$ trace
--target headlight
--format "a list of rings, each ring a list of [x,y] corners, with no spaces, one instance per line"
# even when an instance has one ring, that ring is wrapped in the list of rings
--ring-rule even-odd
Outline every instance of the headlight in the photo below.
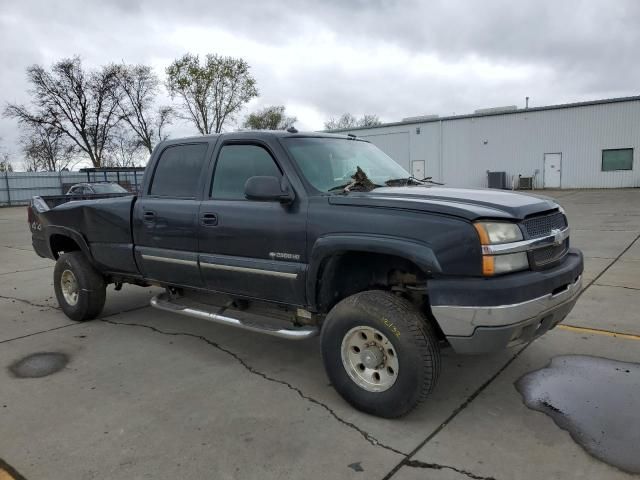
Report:
[[[529,267],[528,258],[526,252],[519,252],[517,253],[498,255],[487,255],[483,256],[483,274],[486,276],[496,275],[524,270]]]
[[[504,222],[476,222],[474,226],[479,236],[481,245],[490,245],[517,242],[523,240],[522,232],[517,224]],[[517,253],[496,255],[486,254],[482,256],[482,271],[484,276],[491,276],[524,270],[529,267],[528,258],[526,252],[519,252]]]
[[[475,227],[480,237],[481,243],[484,245],[505,243],[523,240],[522,232],[521,231],[517,224],[504,222],[479,222],[474,224]]]

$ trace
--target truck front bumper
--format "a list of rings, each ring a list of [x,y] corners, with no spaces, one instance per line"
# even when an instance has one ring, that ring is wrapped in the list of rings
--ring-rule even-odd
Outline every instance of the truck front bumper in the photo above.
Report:
[[[492,279],[442,280],[429,286],[432,312],[449,343],[457,353],[470,354],[488,353],[527,342],[545,333],[564,319],[573,307],[579,296],[582,286],[583,257],[580,251],[571,249],[562,265],[549,270],[525,272]],[[502,301],[496,302],[496,297]]]

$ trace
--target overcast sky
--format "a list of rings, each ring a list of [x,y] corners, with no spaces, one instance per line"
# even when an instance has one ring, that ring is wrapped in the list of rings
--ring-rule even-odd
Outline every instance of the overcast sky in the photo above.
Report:
[[[298,129],[321,129],[326,119],[344,112],[378,114],[383,121],[395,121],[413,115],[467,113],[479,108],[514,104],[522,107],[527,95],[531,106],[640,94],[640,0],[545,1],[539,0],[454,1],[450,0],[417,2],[373,0],[288,1],[136,0],[20,0],[0,0],[0,104],[28,101],[25,68],[34,63],[50,66],[56,60],[78,54],[89,68],[111,62],[142,63],[152,65],[159,76],[173,59],[187,52],[199,54],[214,53],[244,58],[251,65],[261,96],[247,107],[251,109],[274,104],[284,104],[289,114],[298,117]],[[0,141],[19,164],[19,130],[14,120],[0,118]],[[174,125],[173,136],[196,133],[189,125]]]

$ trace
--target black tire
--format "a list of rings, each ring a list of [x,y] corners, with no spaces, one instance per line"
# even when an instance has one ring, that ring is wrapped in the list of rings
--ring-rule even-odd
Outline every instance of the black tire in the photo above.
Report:
[[[324,365],[331,383],[344,399],[356,408],[367,413],[386,418],[394,418],[407,414],[429,395],[435,386],[440,372],[440,354],[436,334],[425,316],[409,301],[386,291],[366,291],[351,296],[338,303],[328,314],[322,327],[321,344]],[[394,383],[384,391],[372,392],[357,384],[347,371],[342,359],[342,341],[355,327],[374,328],[384,335],[393,346],[397,358],[398,372]]]
[[[54,290],[59,305],[63,311],[72,321],[86,321],[96,318],[102,310],[105,302],[106,294],[106,282],[100,273],[93,268],[82,252],[76,251],[62,254],[58,259],[54,271]],[[75,303],[66,299],[63,292],[62,281],[63,273],[70,270],[77,284],[77,299]],[[70,277],[67,273],[65,278]]]

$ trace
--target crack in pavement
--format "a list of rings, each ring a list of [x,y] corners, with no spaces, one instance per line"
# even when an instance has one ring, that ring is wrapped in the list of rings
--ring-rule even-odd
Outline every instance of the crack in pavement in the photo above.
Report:
[[[3,340],[0,340],[0,344],[22,339],[57,330],[80,325],[87,322],[74,322],[68,324],[50,328],[50,329],[43,330]],[[36,307],[43,307],[55,310],[61,310],[60,307],[47,306],[36,304],[27,300],[18,298],[4,296],[0,295],[0,299],[5,299],[18,301]],[[146,305],[134,307],[130,309],[111,313],[103,317],[96,318],[99,320],[124,313],[135,311],[149,307],[149,304],[144,304]],[[0,480],[2,480],[1,475]]]
[[[18,273],[28,272],[40,270],[54,267],[54,265],[49,265],[51,266],[40,267],[29,269],[12,271],[8,272],[0,273],[0,276],[4,275],[8,275]]]
[[[505,370],[534,342],[530,341],[514,354],[504,365],[479,387],[464,401],[434,430],[394,467],[388,474],[383,477],[383,480],[388,480],[399,471],[401,467],[411,462],[410,458],[412,457],[447,426],[457,415],[463,411]],[[484,477],[470,477],[483,479]],[[454,469],[456,467],[448,467]],[[418,461],[416,462],[423,463]]]
[[[29,300],[20,298],[2,295],[0,295],[0,299],[11,300],[20,302],[34,307],[41,308],[46,308],[56,310],[60,310],[60,307],[53,306],[49,305],[39,304],[33,302]]]
[[[45,330],[39,331],[32,333],[0,341],[0,344],[6,343],[17,340],[31,337],[37,335],[69,327],[80,325],[77,323],[70,323],[68,324],[52,328]],[[0,477],[0,480],[2,480],[2,477]]]
[[[382,448],[407,458],[408,454],[383,443],[373,436],[353,423],[347,421],[340,417],[334,410],[324,403],[316,399],[305,394],[302,390],[286,381],[272,377],[258,370],[250,365],[241,357],[236,353],[201,335],[185,332],[169,332],[150,325],[135,323],[118,322],[111,320],[107,320],[103,318],[99,320],[105,323],[122,326],[132,326],[146,328],[162,335],[191,337],[201,340],[220,351],[232,357],[243,367],[249,372],[270,382],[277,383],[285,386],[296,393],[301,398],[325,410],[336,420],[343,425],[355,431],[359,434],[369,443],[374,446]]]
[[[623,256],[626,252],[630,250],[635,243],[640,239],[640,233],[615,257],[611,263],[610,263],[597,275],[586,285],[578,295],[576,301],[582,296],[587,289],[593,285]]]
[[[250,373],[271,382],[280,384],[297,393],[299,397],[324,409],[338,422],[360,434],[367,442],[374,446],[383,448],[404,457],[383,479],[388,480],[399,471],[402,466],[439,470],[448,469],[466,476],[474,480],[495,480],[494,477],[481,476],[453,466],[425,462],[409,459],[413,456],[441,431],[460,413],[465,409],[505,370],[513,363],[532,342],[526,344],[493,375],[477,389],[461,404],[424,440],[409,453],[403,452],[381,442],[369,433],[354,424],[343,419],[339,416],[326,404],[307,395],[300,389],[285,381],[272,377],[254,368],[236,353],[214,342],[203,336],[186,332],[168,332],[149,325],[134,323],[117,322],[112,320],[107,320],[107,317],[148,307],[144,306],[111,314],[97,320],[119,326],[134,326],[148,329],[163,335],[192,337],[201,340],[233,358]],[[589,288],[593,285],[640,239],[639,233],[632,242],[618,255],[593,279],[586,286],[579,294],[578,299]],[[0,296],[2,298],[20,301],[37,307],[56,308],[51,306],[38,305],[26,300]],[[64,328],[71,325],[53,328],[55,329]]]
[[[433,469],[437,470],[448,469],[456,472],[475,480],[496,480],[495,477],[489,476],[480,476],[466,470],[456,468],[452,466],[433,463],[428,463],[416,460],[410,460],[405,463],[405,466],[415,468]]]
[[[412,462],[411,458],[445,427],[451,421],[461,412],[478,396],[512,363],[521,355],[523,351],[531,345],[536,339],[534,339],[525,345],[510,359],[490,378],[474,392],[459,406],[455,409],[447,419],[438,427],[393,469],[382,479],[388,480],[399,471],[402,466]],[[640,238],[639,233],[600,273],[587,284],[577,296],[577,300],[609,270]],[[487,477],[471,476],[471,478],[483,479],[492,477]],[[424,464],[427,465],[432,465],[436,466],[438,464]],[[415,461],[419,463],[424,462]]]
[[[1,247],[6,248],[18,250],[22,251],[31,252],[34,250],[30,248],[23,248],[7,245],[1,245]]]
[[[596,286],[602,286],[616,288],[620,288],[632,290],[636,291],[640,291],[640,288],[634,287],[625,286],[619,285],[614,285],[598,283],[593,284]]]

